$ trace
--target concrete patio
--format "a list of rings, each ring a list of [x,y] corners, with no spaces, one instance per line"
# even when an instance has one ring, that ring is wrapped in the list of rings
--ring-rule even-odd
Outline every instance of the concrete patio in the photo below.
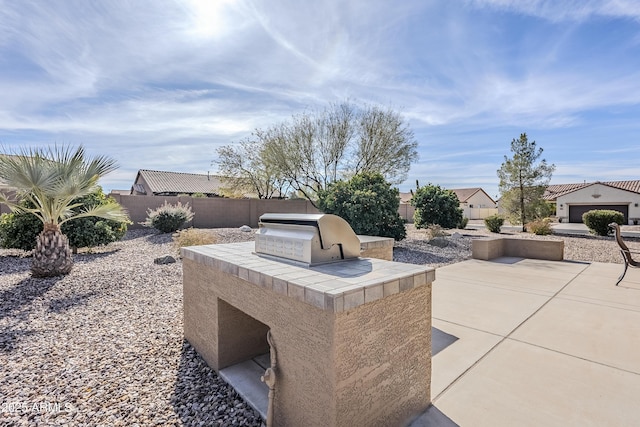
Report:
[[[640,270],[631,268],[618,287],[613,285],[624,267],[619,264],[560,262],[514,258],[501,258],[491,261],[470,260],[438,269],[433,287],[433,349],[431,393],[433,406],[412,423],[411,427],[428,426],[638,426],[640,422]]]

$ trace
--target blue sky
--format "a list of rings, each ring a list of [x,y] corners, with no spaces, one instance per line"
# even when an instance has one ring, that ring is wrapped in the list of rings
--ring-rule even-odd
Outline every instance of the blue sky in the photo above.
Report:
[[[175,1],[59,0],[22,1],[0,0],[0,145],[6,149],[57,144],[84,144],[90,154],[109,154],[121,167],[100,182],[106,190],[131,188],[138,168],[198,173],[215,172],[216,148],[241,140],[257,128],[268,127],[306,109],[316,109],[346,99],[392,107],[407,118],[418,140],[420,156],[400,190],[412,189],[416,179],[449,188],[482,187],[492,196],[497,195],[497,170],[510,150],[510,141],[524,132],[544,150],[544,159],[557,165],[552,184],[602,180],[640,179],[640,1],[636,0],[437,0],[234,1],[230,0]]]

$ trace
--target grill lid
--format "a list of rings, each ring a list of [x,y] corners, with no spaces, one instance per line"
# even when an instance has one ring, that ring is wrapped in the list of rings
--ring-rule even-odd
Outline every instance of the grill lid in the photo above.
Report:
[[[360,256],[360,241],[348,223],[339,216],[328,214],[277,214],[269,213],[261,216],[259,220],[259,229],[256,234],[255,245],[255,252],[259,254],[296,261],[309,265],[314,265],[356,258]]]

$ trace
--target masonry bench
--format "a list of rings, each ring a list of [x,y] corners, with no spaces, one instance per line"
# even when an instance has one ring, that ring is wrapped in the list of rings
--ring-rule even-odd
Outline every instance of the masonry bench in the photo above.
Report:
[[[560,240],[540,240],[499,237],[498,238],[478,239],[472,240],[472,255],[473,259],[489,260],[500,257],[516,257],[557,261],[562,261],[564,253],[564,241]]]

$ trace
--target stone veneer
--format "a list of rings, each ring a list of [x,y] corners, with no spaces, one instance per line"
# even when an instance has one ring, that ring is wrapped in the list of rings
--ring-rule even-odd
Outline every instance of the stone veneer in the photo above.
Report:
[[[270,329],[277,352],[276,385],[273,416],[275,426],[377,426],[398,425],[425,410],[430,402],[431,355],[431,282],[436,278],[433,268],[367,258],[309,267],[304,267],[252,254],[254,243],[244,243],[183,248],[184,316],[185,337],[212,368],[217,371],[269,351],[265,336]]]

